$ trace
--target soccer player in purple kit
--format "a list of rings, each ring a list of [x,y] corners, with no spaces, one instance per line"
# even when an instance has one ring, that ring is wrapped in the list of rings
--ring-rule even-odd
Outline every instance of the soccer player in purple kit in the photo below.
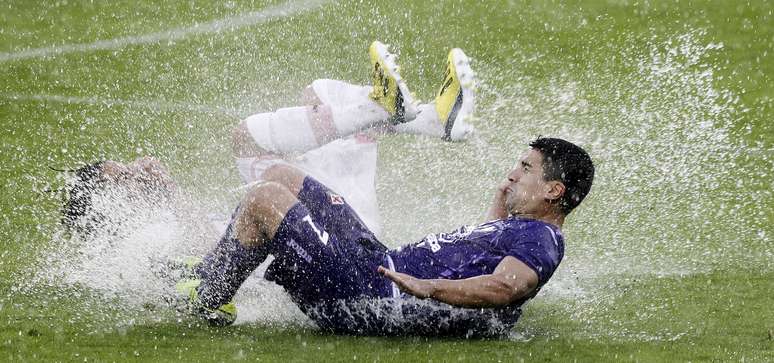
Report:
[[[564,255],[564,240],[561,231],[565,218],[587,196],[593,180],[594,167],[590,157],[582,148],[562,139],[540,137],[529,144],[530,148],[518,161],[497,189],[488,214],[490,221],[476,226],[465,226],[453,232],[428,235],[419,242],[391,250],[382,244],[341,196],[301,170],[288,164],[271,165],[262,170],[262,182],[253,187],[242,200],[218,245],[195,266],[192,278],[180,281],[176,287],[186,297],[189,310],[215,325],[229,325],[235,320],[236,312],[232,299],[241,284],[271,253],[274,257],[263,277],[282,286],[302,311],[324,330],[352,334],[399,334],[488,335],[506,333],[521,315],[521,305],[533,297],[553,274]],[[380,58],[390,58],[389,52],[371,52],[376,72],[374,92],[370,95],[396,119],[405,118],[408,95],[394,68],[379,70]],[[444,85],[439,93],[451,93],[450,112],[438,111],[447,117],[458,112],[466,96],[455,68],[454,54],[450,54]],[[391,94],[391,100],[379,99]]]

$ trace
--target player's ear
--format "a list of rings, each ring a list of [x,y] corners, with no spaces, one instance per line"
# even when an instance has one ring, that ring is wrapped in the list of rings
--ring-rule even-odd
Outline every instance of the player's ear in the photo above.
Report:
[[[564,194],[566,190],[565,186],[562,182],[558,181],[550,181],[546,183],[544,191],[545,198],[550,201],[558,201]]]

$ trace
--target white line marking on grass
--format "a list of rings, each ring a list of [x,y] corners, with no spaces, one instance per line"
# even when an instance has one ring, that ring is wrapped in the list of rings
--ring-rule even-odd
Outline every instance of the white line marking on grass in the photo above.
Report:
[[[262,10],[191,26],[137,36],[129,36],[87,43],[54,46],[23,50],[18,52],[0,53],[0,62],[58,55],[76,52],[85,52],[99,50],[117,49],[132,45],[150,44],[163,42],[173,42],[197,35],[209,33],[218,33],[235,30],[239,28],[262,23],[276,19],[291,16],[306,11],[314,9],[328,2],[324,0],[302,1],[291,1]]]
[[[208,113],[215,113],[238,116],[239,112],[235,110],[221,107],[215,107],[204,105],[200,105],[189,103],[178,103],[158,101],[134,100],[109,99],[93,97],[83,97],[39,94],[35,95],[0,94],[0,98],[3,98],[15,101],[26,101],[45,102],[86,105],[101,106],[109,108],[113,106],[121,106],[145,108],[155,110],[188,111]]]

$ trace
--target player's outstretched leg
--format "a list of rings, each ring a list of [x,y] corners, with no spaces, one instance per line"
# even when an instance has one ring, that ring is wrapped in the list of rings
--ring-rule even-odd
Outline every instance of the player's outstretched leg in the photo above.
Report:
[[[413,98],[399,74],[395,55],[389,52],[384,44],[375,41],[369,49],[374,87],[365,87],[332,80],[317,80],[304,90],[301,101],[308,106],[284,108],[271,112],[252,115],[240,123],[233,131],[232,143],[240,175],[246,183],[262,179],[261,174],[274,163],[266,160],[276,160],[286,153],[302,153],[319,147],[329,142],[375,126],[404,123],[413,120],[417,113]]]

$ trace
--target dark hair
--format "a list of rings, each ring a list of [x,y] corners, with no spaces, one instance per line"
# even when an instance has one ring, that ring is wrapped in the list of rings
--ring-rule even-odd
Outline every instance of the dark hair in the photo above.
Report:
[[[68,231],[78,230],[82,232],[87,232],[90,227],[89,223],[80,220],[92,210],[92,196],[105,180],[102,172],[103,162],[101,161],[85,165],[77,169],[68,171],[74,173],[74,177],[69,183],[69,188],[66,193],[66,199],[61,210],[62,216],[61,222]],[[94,215],[95,221],[100,217]]]
[[[555,138],[538,137],[528,145],[541,152],[543,157],[544,181],[558,180],[563,183],[566,189],[564,195],[559,199],[561,211],[566,215],[581,203],[590,190],[593,181],[595,170],[593,163],[587,152],[580,147],[566,140]]]

